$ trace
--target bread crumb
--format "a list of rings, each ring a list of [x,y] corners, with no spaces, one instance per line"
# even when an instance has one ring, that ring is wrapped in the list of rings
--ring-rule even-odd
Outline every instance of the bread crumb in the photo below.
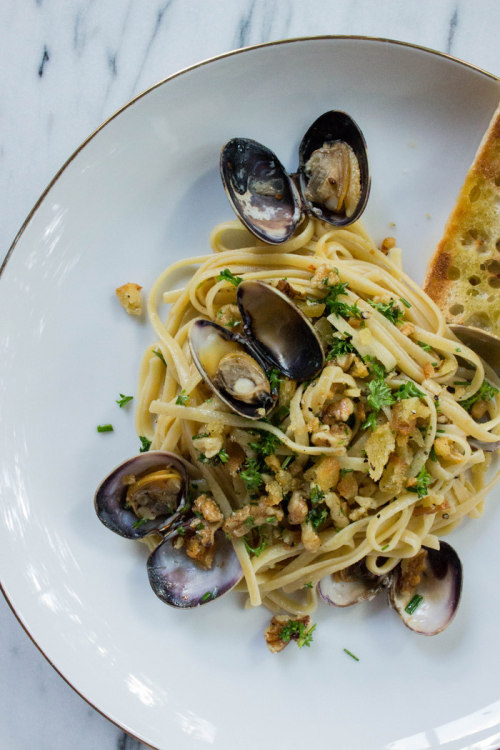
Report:
[[[116,294],[121,304],[128,314],[138,316],[142,315],[142,304],[141,291],[142,287],[140,285],[133,283],[128,283],[116,289]]]

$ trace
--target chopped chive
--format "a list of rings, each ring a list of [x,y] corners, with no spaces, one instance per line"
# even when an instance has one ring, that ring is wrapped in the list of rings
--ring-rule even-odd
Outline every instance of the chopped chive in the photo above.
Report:
[[[306,582],[303,587],[306,588],[312,589],[313,587],[313,583],[311,582]]]
[[[461,348],[458,347],[456,348],[455,349],[456,352],[461,352]]]
[[[193,441],[209,437],[209,433],[200,433],[202,434],[194,435],[192,438]]]
[[[292,455],[288,455],[290,456],[286,456],[281,466],[282,469],[286,469],[286,468],[294,458],[296,456]]]
[[[383,545],[385,546],[381,548],[381,551],[385,551],[387,548],[388,550],[389,544],[385,544],[387,545]]]
[[[404,298],[400,297],[400,301],[404,304],[404,306],[408,308],[408,309],[411,308],[411,303],[409,303],[409,301]]]
[[[344,648],[343,651],[356,661],[358,661],[358,663],[360,659],[351,652],[348,649]]]
[[[426,344],[423,342],[418,340],[417,343],[422,349],[427,352],[431,351],[432,347],[430,345]]]
[[[101,425],[97,425],[97,432],[112,432],[114,429],[112,425],[110,424],[105,424]]]
[[[419,595],[420,594],[415,594],[405,608],[405,612],[409,614],[409,615],[413,615],[416,610],[420,605],[423,600],[423,596]]]

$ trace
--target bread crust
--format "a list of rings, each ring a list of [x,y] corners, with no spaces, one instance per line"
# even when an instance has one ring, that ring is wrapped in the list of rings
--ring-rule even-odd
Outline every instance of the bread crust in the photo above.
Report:
[[[500,336],[500,109],[499,105],[482,140],[472,165],[468,171],[452,212],[448,219],[443,236],[429,264],[424,283],[424,290],[442,310],[448,322],[477,326]]]

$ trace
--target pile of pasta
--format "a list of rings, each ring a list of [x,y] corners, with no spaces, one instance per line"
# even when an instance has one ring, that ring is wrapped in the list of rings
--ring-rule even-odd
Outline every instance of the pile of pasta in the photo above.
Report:
[[[159,276],[148,296],[148,315],[157,337],[144,354],[140,371],[136,430],[151,442],[151,448],[176,452],[188,462],[195,487],[215,500],[225,517],[224,529],[231,538],[245,575],[239,588],[248,592],[248,604],[301,615],[312,613],[317,603],[316,583],[325,575],[341,571],[362,560],[373,574],[385,575],[403,559],[415,556],[423,546],[439,549],[439,537],[450,532],[466,517],[480,516],[485,496],[497,479],[489,469],[493,453],[482,449],[498,440],[500,418],[497,379],[477,355],[454,338],[436,304],[402,271],[401,250],[388,240],[378,249],[360,222],[340,230],[309,217],[290,241],[275,247],[257,241],[237,220],[217,225],[210,236],[212,253],[175,262]],[[187,337],[192,320],[202,317],[241,333],[241,321],[235,300],[239,281],[259,279],[288,293],[313,324],[326,350],[325,368],[310,382],[293,382],[275,372],[279,395],[276,407],[265,419],[250,420],[236,414],[208,387],[193,362]],[[176,289],[176,279],[189,272],[189,281]]]

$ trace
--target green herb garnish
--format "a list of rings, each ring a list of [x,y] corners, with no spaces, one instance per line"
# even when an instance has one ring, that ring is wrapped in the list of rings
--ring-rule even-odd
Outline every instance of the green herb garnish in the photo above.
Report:
[[[189,395],[187,394],[186,393],[184,389],[182,389],[176,399],[175,404],[178,405],[186,406],[189,399]]]
[[[121,393],[119,395],[120,397],[116,402],[119,406],[121,408],[131,401],[132,399],[133,401],[133,396],[127,396]]]
[[[259,442],[255,442],[249,443],[249,447],[253,449],[258,456],[266,457],[275,453],[276,449],[281,443],[280,439],[273,434],[264,430],[256,431],[260,437]]]
[[[153,349],[153,354],[157,356],[163,363],[166,367],[167,365],[167,364],[163,354],[160,350],[155,349],[154,351]]]
[[[405,612],[412,616],[423,600],[423,596],[419,595],[420,594],[415,594],[405,608]]]
[[[428,491],[432,478],[430,474],[426,471],[425,466],[423,466],[416,478],[417,480],[416,485],[408,488],[408,491],[417,493],[419,498],[422,498],[428,495]]]
[[[323,500],[325,496],[325,493],[320,489],[318,485],[315,485],[311,490],[310,495],[310,499],[312,504],[315,505]]]
[[[391,299],[389,303],[378,303],[368,300],[369,304],[395,325],[402,323],[404,319],[404,311],[396,304],[394,299]]]
[[[243,281],[242,277],[238,277],[234,276],[232,272],[226,267],[217,277],[217,281],[228,281],[236,287]]]
[[[283,378],[283,374],[280,370],[276,368],[272,368],[271,370],[266,373],[270,384],[271,390],[274,390],[278,388]]]
[[[201,603],[205,603],[216,598],[217,597],[218,589],[216,586],[213,591],[207,591],[201,598]]]
[[[358,657],[356,656],[351,652],[348,649],[344,648],[344,652],[356,661],[358,662],[360,661]]]
[[[417,343],[424,351],[428,352],[432,350],[432,348],[429,344],[425,344],[425,343],[421,341],[417,341]]]
[[[244,483],[247,490],[252,491],[258,490],[263,482],[262,476],[259,467],[259,461],[254,458],[247,458],[245,461],[243,470],[240,472],[240,476]]]
[[[347,474],[355,472],[353,471],[355,470],[346,468],[342,468],[341,467],[340,472],[341,477],[345,477]]]
[[[396,389],[393,393],[393,397],[397,400],[402,400],[414,397],[423,398],[425,397],[425,394],[417,387],[413,381],[407,381]]]
[[[310,523],[315,532],[329,517],[329,511],[327,507],[323,504],[313,508],[308,514],[306,518],[306,522]]]
[[[485,380],[484,380],[477,392],[472,396],[464,400],[458,402],[463,408],[469,411],[473,404],[481,400],[491,400],[498,393],[498,389],[493,386]]]
[[[114,429],[112,425],[110,424],[105,424],[101,425],[97,425],[97,432],[112,432]]]
[[[140,518],[142,519],[139,519],[133,524],[132,529],[136,529],[147,523],[148,519],[144,518]]]
[[[352,336],[348,335],[342,338],[336,337],[334,338],[331,346],[326,358],[327,361],[330,361],[339,357],[345,355],[349,353],[357,353],[354,347],[351,343]]]
[[[152,441],[148,439],[144,436],[139,436],[139,440],[141,441],[140,453],[149,451]]]
[[[193,441],[201,439],[208,437],[210,437],[209,433],[200,433],[202,434],[194,435],[192,438]]]
[[[301,648],[305,646],[310,647],[313,639],[312,635],[317,625],[312,625],[308,630],[302,622],[295,620],[291,620],[280,629],[278,636],[281,641],[288,643],[291,639],[296,640],[299,647]]]
[[[400,300],[406,308],[410,309],[412,305],[409,302],[409,301],[404,298],[400,297]]]

